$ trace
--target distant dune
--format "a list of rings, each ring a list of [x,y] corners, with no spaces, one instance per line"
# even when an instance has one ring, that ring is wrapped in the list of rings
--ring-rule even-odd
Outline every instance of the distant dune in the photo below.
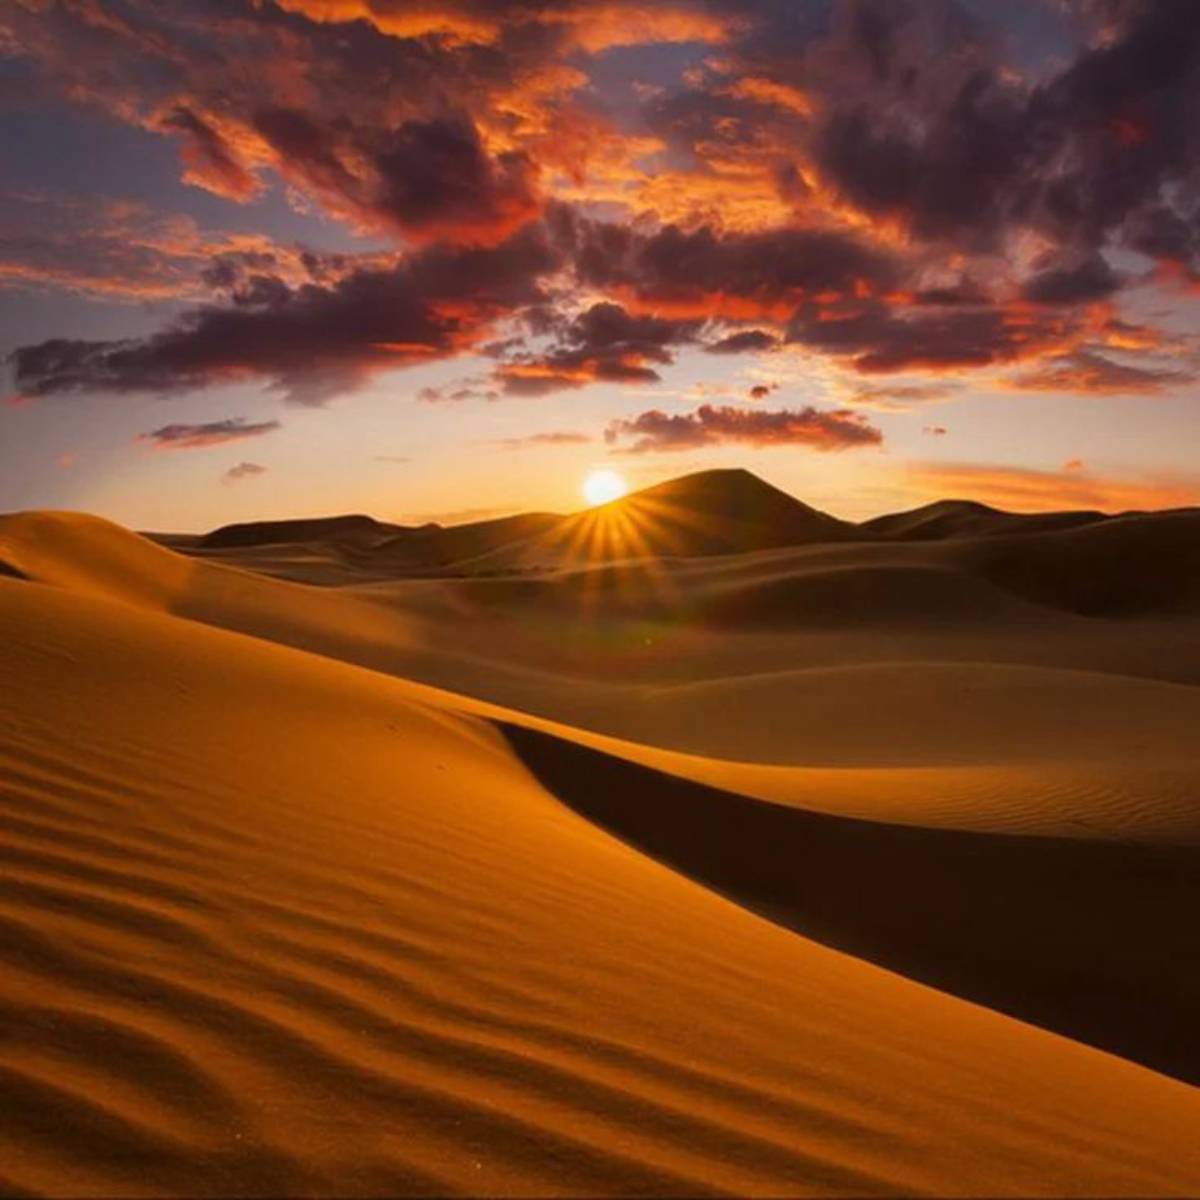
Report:
[[[742,470],[710,470],[654,486],[598,508],[564,517],[538,512],[455,526],[394,527],[363,516],[237,524],[194,539],[158,538],[165,545],[300,582],[341,585],[417,576],[487,577],[587,571],[587,588],[601,594],[607,588],[652,609],[662,591],[622,585],[620,576],[604,576],[597,565],[742,556],[770,550],[810,550],[811,556],[778,564],[777,579],[769,560],[745,560],[711,569],[711,575],[754,574],[754,585],[713,601],[712,616],[720,624],[767,619],[876,621],[890,609],[933,618],[980,608],[989,618],[998,604],[994,588],[1020,600],[1089,616],[1200,610],[1200,509],[1108,516],[1098,512],[1009,514],[972,501],[949,500],[853,525],[812,508]],[[627,571],[630,583],[645,570]]]
[[[863,534],[891,539],[907,539],[922,540],[955,537],[972,537],[1074,528],[1106,519],[1105,514],[1093,511],[1036,513],[1030,514],[1005,512],[974,501],[958,500],[944,500],[902,513],[885,515],[863,522],[858,528]]]
[[[230,527],[201,539],[146,538],[80,513],[29,513],[0,518],[0,1011],[10,1032],[0,1059],[0,1192],[63,1195],[699,1194],[1194,1195],[1200,1192],[1200,1061],[1192,1034],[1200,987],[1190,921],[1200,887],[1200,513],[1013,515],[955,501],[854,526],[817,512],[743,472],[703,472],[586,513],[404,529],[360,517]]]

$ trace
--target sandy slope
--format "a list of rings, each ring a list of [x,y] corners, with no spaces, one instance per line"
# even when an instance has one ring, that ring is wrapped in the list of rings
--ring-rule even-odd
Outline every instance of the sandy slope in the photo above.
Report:
[[[719,639],[733,659],[792,668],[721,679],[685,630],[671,655],[620,655],[621,623],[606,624],[619,660],[590,703],[594,728],[614,728],[639,693],[644,727],[704,751],[735,704],[775,731],[776,767],[624,743],[387,677],[408,670],[480,694],[526,689],[553,716],[579,691],[579,668],[519,606],[470,607],[472,637],[496,639],[490,659],[434,618],[448,585],[415,583],[386,592],[312,590],[180,558],[100,521],[45,515],[0,520],[0,777],[3,1056],[0,1180],[8,1189],[67,1194],[487,1192],[1194,1194],[1200,1186],[1200,1093],[1185,1084],[880,969],[876,962],[1140,1059],[1184,1064],[1197,995],[1181,915],[1196,903],[1194,718],[1196,689],[1171,681],[1192,635],[1181,625],[1131,626],[1120,661],[1080,670],[1111,642],[1056,618],[996,638],[1018,665],[972,660],[896,669],[858,638],[859,667],[831,667],[849,643],[806,634]],[[504,683],[489,668],[531,652]]]
[[[5,1172],[16,1187],[62,1193],[354,1191],[700,1191],[1184,1192],[1200,1185],[1200,1156],[1190,1138],[1200,1114],[1196,1091],[845,958],[751,916],[600,832],[537,785],[491,727],[420,704],[403,683],[174,619],[9,580],[0,585],[6,646],[3,677],[4,882]]]

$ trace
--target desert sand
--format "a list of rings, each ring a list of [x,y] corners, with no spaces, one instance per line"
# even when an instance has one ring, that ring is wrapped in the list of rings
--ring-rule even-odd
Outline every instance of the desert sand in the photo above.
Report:
[[[814,511],[742,472],[707,472],[566,518],[542,513],[454,528],[389,526],[366,517],[233,527],[202,537],[143,536],[81,513],[26,513],[0,518],[0,1008],[0,1192],[56,1195],[1194,1195],[1200,1192],[1200,968],[1193,927],[1200,882],[1200,513],[1009,515],[955,500],[857,526]]]

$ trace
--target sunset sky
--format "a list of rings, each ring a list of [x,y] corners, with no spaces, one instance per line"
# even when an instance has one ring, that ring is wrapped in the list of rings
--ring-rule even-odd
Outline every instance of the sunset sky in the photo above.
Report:
[[[458,521],[524,509],[577,509],[588,471],[613,468],[634,487],[710,466],[744,466],[813,504],[852,519],[960,495],[1015,509],[1165,507],[1200,502],[1200,5],[1193,0],[628,0],[0,0],[0,509],[87,509],[141,529],[200,530],[235,520],[364,511],[392,521]]]

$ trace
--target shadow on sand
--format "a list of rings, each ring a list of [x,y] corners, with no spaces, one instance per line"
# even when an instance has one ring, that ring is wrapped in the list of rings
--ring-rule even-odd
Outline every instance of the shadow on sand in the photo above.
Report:
[[[1195,1017],[1200,1010],[1200,941],[1193,916],[1200,910],[1200,848],[928,829],[850,819],[776,805],[690,782],[527,728],[502,723],[503,734],[538,781],[570,808],[636,848],[758,914],[805,936],[943,990],[1200,1085],[1200,1041]]]

